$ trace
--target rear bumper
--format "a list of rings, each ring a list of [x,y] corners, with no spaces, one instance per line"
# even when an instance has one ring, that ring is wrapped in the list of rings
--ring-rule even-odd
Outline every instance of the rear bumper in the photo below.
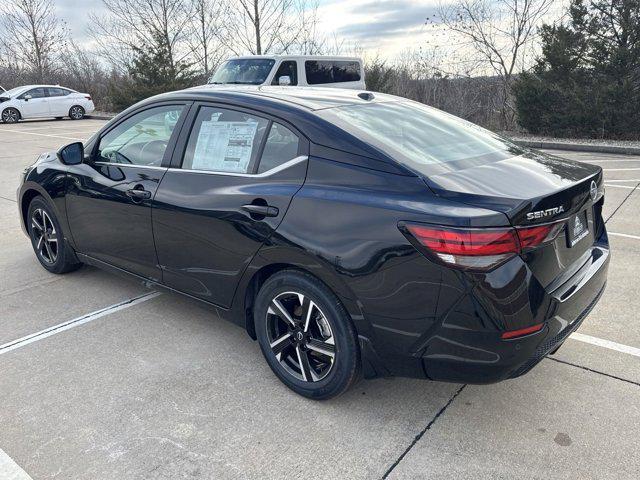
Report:
[[[426,377],[434,380],[478,384],[492,383],[522,375],[529,371],[547,355],[557,349],[573,331],[577,329],[598,301],[604,290],[606,283],[610,253],[608,246],[593,246],[589,261],[564,284],[552,292],[544,292],[544,304],[547,305],[543,329],[536,333],[510,340],[501,340],[499,331],[482,331],[440,332],[425,350],[421,358]]]

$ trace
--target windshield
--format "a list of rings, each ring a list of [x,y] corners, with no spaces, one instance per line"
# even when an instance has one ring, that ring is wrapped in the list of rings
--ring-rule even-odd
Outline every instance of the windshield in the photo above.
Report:
[[[265,82],[275,62],[273,59],[237,59],[233,60],[229,60],[219,67],[209,81],[209,84],[243,84],[258,85]]]
[[[466,121],[420,103],[408,101],[350,105],[320,110],[318,114],[360,139],[374,146],[392,158],[420,173],[431,175],[505,159],[524,153],[522,149],[500,136]]]
[[[26,90],[26,88],[24,87],[17,87],[4,92],[0,92],[0,95],[4,97],[11,97],[17,95]]]

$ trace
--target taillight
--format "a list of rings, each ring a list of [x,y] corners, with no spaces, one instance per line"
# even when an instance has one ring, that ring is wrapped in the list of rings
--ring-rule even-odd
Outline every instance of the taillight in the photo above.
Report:
[[[92,101],[92,97],[89,95],[85,95],[85,97],[88,101]]]
[[[471,269],[488,270],[523,252],[554,239],[562,227],[563,222],[539,226],[520,228],[456,228],[415,224],[401,224],[400,229],[408,234],[426,249],[426,253],[430,254],[448,265],[464,269]]]

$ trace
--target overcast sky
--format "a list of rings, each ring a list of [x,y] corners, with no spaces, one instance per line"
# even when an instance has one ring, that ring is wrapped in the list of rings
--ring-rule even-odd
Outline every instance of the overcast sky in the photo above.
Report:
[[[322,31],[333,37],[334,34],[347,44],[357,44],[364,49],[367,54],[391,57],[410,47],[418,47],[424,36],[424,23],[427,17],[433,14],[438,0],[319,0],[319,12]],[[74,38],[80,42],[86,39],[89,12],[99,13],[103,11],[102,0],[54,0],[60,17],[66,20]]]

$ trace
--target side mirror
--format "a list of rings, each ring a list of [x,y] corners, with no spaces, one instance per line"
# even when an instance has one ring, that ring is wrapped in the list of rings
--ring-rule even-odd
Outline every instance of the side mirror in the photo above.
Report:
[[[25,101],[29,101],[32,97],[31,95],[27,94],[28,95],[24,95],[23,98]]]
[[[82,163],[84,156],[84,145],[80,142],[75,142],[61,148],[57,153],[58,157],[63,164],[68,165],[77,165]]]
[[[287,86],[291,85],[291,80],[290,76],[280,76],[278,80],[278,84],[281,86]]]

